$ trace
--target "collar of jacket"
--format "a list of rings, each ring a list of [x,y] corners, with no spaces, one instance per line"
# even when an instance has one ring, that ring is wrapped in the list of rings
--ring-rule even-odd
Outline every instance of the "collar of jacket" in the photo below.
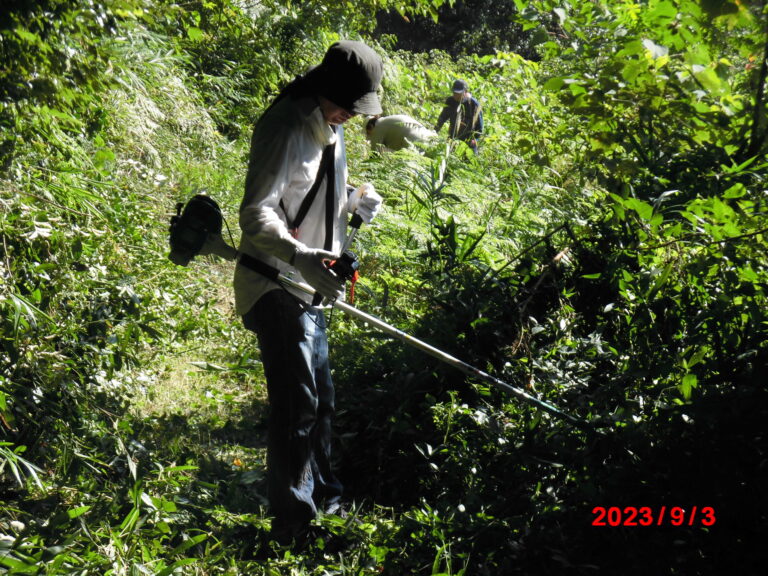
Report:
[[[302,98],[298,103],[299,108],[305,116],[313,136],[320,146],[324,147],[337,141],[337,134],[329,124],[324,119],[321,108],[314,98]]]

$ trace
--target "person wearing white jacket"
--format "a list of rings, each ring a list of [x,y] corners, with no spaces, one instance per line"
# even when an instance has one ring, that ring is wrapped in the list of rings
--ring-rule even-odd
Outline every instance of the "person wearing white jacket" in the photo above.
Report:
[[[321,64],[287,86],[260,118],[253,131],[244,196],[240,208],[241,254],[276,268],[288,276],[311,285],[319,294],[331,300],[342,296],[343,283],[326,264],[337,257],[345,237],[347,214],[356,212],[367,224],[376,216],[382,200],[369,183],[348,194],[343,124],[356,114],[379,115],[382,108],[377,94],[383,71],[382,59],[369,46],[357,41],[338,41],[328,49]],[[330,467],[331,423],[335,407],[334,392],[329,366],[324,309],[313,306],[311,297],[290,292],[243,265],[237,265],[234,280],[237,313],[242,316],[245,327],[257,334],[267,384],[270,407],[267,455],[268,494],[273,536],[280,543],[298,542],[305,537],[319,506],[329,511],[337,507],[343,488]]]
[[[427,128],[410,116],[401,114],[381,117],[374,117],[369,119],[366,124],[366,135],[372,147],[383,146],[392,150],[400,150],[418,142],[427,142],[436,138],[437,133]]]

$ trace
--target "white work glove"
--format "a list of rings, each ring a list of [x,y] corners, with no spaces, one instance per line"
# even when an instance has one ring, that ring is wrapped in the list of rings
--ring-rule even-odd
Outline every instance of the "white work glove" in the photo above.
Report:
[[[382,198],[375,190],[371,183],[365,183],[349,195],[347,206],[348,213],[357,213],[365,224],[369,224],[377,214],[382,204]]]
[[[325,298],[333,300],[341,297],[343,293],[343,280],[326,266],[326,262],[336,258],[335,254],[323,250],[304,247],[298,247],[293,259],[292,264],[310,286]]]

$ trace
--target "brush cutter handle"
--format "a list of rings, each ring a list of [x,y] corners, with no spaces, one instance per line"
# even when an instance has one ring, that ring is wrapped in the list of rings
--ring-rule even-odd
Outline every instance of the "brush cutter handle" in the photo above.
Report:
[[[341,258],[348,251],[351,246],[356,234],[363,222],[362,217],[355,213],[352,217],[348,225],[350,230],[341,249],[339,257]],[[319,306],[323,301],[322,296],[318,293],[313,297],[312,304],[314,306]]]
[[[362,218],[359,214],[355,213],[354,213],[349,223],[349,227],[356,231],[360,228],[363,222]]]
[[[351,246],[356,234],[361,226],[363,222],[363,218],[356,213],[352,217],[348,225],[350,230],[346,238],[343,246],[341,250],[341,254],[344,254]]]

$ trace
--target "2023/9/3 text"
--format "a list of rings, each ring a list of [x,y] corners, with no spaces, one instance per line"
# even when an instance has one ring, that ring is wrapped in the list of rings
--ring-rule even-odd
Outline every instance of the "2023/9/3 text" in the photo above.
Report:
[[[716,516],[714,508],[710,506],[699,507],[695,506],[687,508],[676,506],[643,507],[629,506],[622,508],[615,506],[611,507],[595,506],[592,511],[593,517],[592,526],[607,526],[611,527],[626,526],[702,526],[706,527],[713,526],[716,522]]]

